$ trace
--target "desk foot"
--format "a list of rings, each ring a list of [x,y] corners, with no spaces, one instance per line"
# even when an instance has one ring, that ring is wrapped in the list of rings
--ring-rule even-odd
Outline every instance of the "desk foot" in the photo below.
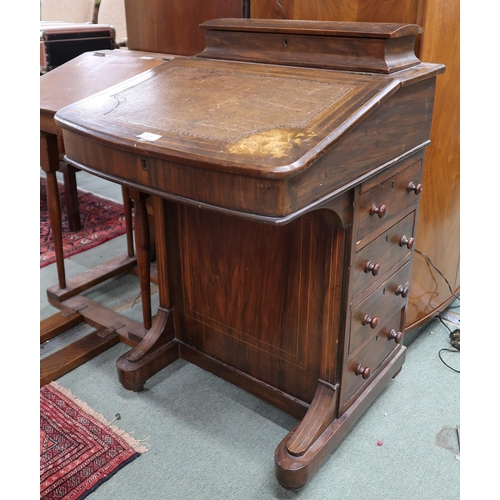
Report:
[[[119,379],[124,388],[130,390],[137,392],[142,390],[146,381],[152,376],[164,368],[173,361],[179,358],[179,351],[178,342],[174,339],[173,328],[173,319],[171,311],[159,307],[152,326],[140,343],[136,345],[133,349],[118,358],[116,363]]]
[[[335,405],[337,391],[327,390],[319,385],[309,411],[301,422],[284,438],[275,450],[275,473],[280,485],[286,489],[294,491],[302,488],[319,468],[381,391],[400,370],[404,362],[406,354],[406,348],[402,346],[395,355],[374,378],[372,382],[347,410],[340,416],[334,419],[320,432],[330,413]],[[314,415],[319,415],[322,421],[320,425],[313,419]],[[300,439],[304,436],[310,436],[306,439]]]

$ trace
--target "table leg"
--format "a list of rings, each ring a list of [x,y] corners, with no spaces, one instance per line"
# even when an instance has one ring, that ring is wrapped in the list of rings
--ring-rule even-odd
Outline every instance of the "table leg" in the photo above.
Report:
[[[62,289],[66,288],[66,280],[64,264],[62,237],[62,221],[59,191],[57,182],[56,173],[59,168],[59,154],[56,135],[41,132],[40,141],[40,157],[41,167],[46,174],[47,186],[47,198],[50,222],[53,236],[59,286]]]
[[[75,232],[81,230],[82,226],[81,225],[78,196],[76,177],[76,169],[72,166],[61,160],[59,170],[62,172],[64,180],[64,186],[69,230]]]
[[[142,305],[144,327],[149,330],[152,326],[151,313],[150,275],[151,270],[150,257],[150,248],[149,225],[146,202],[149,195],[140,192],[134,189],[130,189],[129,194],[134,203],[135,227],[135,234],[138,270],[140,284]]]
[[[124,186],[121,187],[122,192],[122,196],[125,216],[126,232],[127,242],[127,253],[130,258],[134,256],[133,227],[132,218],[132,205],[130,197],[130,193],[128,188]]]

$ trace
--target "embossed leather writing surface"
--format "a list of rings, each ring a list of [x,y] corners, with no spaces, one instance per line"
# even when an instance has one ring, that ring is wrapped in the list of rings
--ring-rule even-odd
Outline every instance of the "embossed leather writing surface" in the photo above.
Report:
[[[134,125],[159,134],[171,133],[191,136],[232,145],[247,136],[274,129],[304,129],[320,114],[354,89],[356,85],[303,79],[245,73],[235,71],[206,68],[172,67],[141,84],[141,101],[134,100],[138,89],[133,87],[114,94],[118,105],[107,114],[108,118]]]
[[[135,152],[143,149],[150,155],[176,160],[187,158],[217,170],[252,165],[263,173],[289,171],[301,167],[312,160],[398,87],[399,81],[383,76],[264,65],[188,59],[170,61],[168,65],[155,68],[143,75],[67,107],[57,113],[56,118],[68,129],[76,127],[98,137],[100,141],[108,141]]]

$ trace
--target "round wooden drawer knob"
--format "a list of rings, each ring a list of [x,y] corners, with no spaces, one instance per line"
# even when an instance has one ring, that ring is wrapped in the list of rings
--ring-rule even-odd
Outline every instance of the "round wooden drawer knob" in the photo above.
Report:
[[[376,214],[377,214],[380,219],[384,218],[387,214],[387,208],[384,204],[379,207],[375,204],[374,203],[370,209],[370,215],[372,216]]]
[[[372,329],[374,329],[378,326],[379,320],[379,318],[375,317],[370,317],[369,314],[366,314],[363,319],[362,323],[363,325],[367,325],[369,324]]]
[[[403,334],[402,332],[398,332],[394,329],[392,329],[389,333],[389,339],[391,340],[395,340],[396,344],[400,344],[402,342],[403,338]]]
[[[370,367],[363,367],[360,363],[356,369],[356,375],[361,375],[364,380],[365,378],[365,380],[369,378],[371,374],[371,370]]]
[[[422,184],[418,183],[418,184],[413,183],[415,182],[410,182],[407,187],[407,192],[409,193],[413,191],[416,194],[414,195],[419,195],[422,191]]]
[[[407,298],[409,292],[409,288],[407,284],[403,287],[402,285],[398,285],[395,292],[396,295],[401,295],[402,298]]]
[[[408,238],[407,236],[403,235],[400,240],[399,242],[399,246],[401,247],[405,246],[409,249],[413,248],[415,241],[413,237]]]
[[[368,261],[366,264],[365,269],[365,273],[369,273],[371,272],[373,276],[375,276],[379,274],[380,268],[380,264],[378,263],[373,263],[372,261]]]

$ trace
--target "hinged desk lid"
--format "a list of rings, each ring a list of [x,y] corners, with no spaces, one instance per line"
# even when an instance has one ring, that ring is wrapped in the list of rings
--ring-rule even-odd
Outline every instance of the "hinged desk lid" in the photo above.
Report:
[[[287,66],[191,58],[176,60],[148,71],[137,77],[60,110],[56,115],[56,122],[63,128],[123,150],[210,169],[259,177],[286,177],[302,171],[397,90],[405,82],[418,78],[426,78],[442,70],[442,65],[420,65],[391,75],[383,75]]]

